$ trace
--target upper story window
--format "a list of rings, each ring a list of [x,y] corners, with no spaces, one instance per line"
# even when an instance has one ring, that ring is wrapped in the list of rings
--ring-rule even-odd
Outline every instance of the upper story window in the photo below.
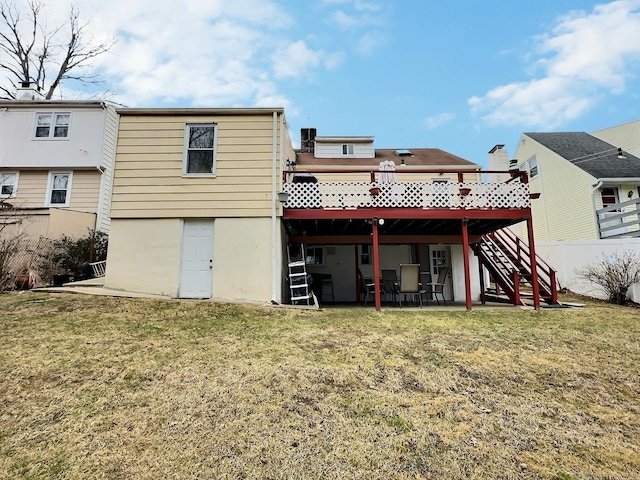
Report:
[[[47,192],[46,205],[49,206],[56,206],[65,207],[69,206],[71,186],[72,174],[71,172],[50,172]]]
[[[528,172],[529,176],[530,179],[535,178],[538,174],[537,159],[535,155],[523,163],[523,167],[522,169]]]
[[[353,156],[355,153],[354,144],[342,144],[342,155],[345,156]]]
[[[217,135],[217,129],[215,124],[187,124],[185,130],[185,146],[183,172],[186,175],[210,176],[215,175],[215,159]]]
[[[17,188],[17,184],[18,174],[13,172],[5,172],[0,174],[0,198],[8,198],[15,197]]]
[[[35,138],[67,138],[69,134],[69,128],[71,113],[57,113],[36,113],[36,119]]]

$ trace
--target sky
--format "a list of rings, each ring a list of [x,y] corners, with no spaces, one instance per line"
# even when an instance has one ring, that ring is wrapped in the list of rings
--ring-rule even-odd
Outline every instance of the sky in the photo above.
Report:
[[[373,135],[375,148],[439,148],[486,167],[488,150],[502,143],[512,156],[522,132],[591,131],[640,119],[640,0],[595,1],[585,0],[539,0],[535,2],[508,0],[131,0],[123,1],[79,0],[81,17],[88,22],[84,33],[95,41],[117,38],[111,51],[92,62],[97,73],[111,86],[113,100],[129,107],[284,107],[293,144],[299,146],[300,127],[313,127],[323,136]],[[45,0],[51,23],[69,7],[65,0]],[[81,95],[68,83],[59,92],[67,98]]]

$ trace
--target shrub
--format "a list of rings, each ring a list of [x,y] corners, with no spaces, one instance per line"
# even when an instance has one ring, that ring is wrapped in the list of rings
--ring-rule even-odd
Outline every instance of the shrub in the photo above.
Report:
[[[607,297],[607,300],[611,303],[622,305],[627,301],[629,288],[640,281],[640,254],[628,250],[621,253],[617,252],[613,254],[603,254],[598,260],[582,269],[577,271],[578,276],[600,286]]]
[[[92,262],[106,260],[108,241],[108,235],[103,232],[90,230],[87,236],[76,239],[64,235],[61,239],[53,241],[53,259],[58,268],[75,276],[81,276],[83,272],[83,265],[88,262]]]

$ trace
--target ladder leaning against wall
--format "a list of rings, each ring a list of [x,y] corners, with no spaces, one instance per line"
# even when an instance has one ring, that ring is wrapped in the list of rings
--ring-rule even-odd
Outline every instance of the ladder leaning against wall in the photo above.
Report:
[[[304,244],[293,246],[300,249],[299,255],[292,254],[292,245],[288,244],[287,246],[288,276],[290,289],[291,303],[297,305],[305,304],[318,306],[318,301],[311,288],[310,277],[306,270],[306,264],[304,256]]]

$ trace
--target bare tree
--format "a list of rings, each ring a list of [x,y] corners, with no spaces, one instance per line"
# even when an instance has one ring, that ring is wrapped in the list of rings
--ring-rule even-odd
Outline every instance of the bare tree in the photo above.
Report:
[[[46,99],[50,99],[63,80],[74,80],[86,84],[100,84],[97,76],[87,72],[86,68],[90,67],[90,61],[96,57],[109,51],[113,44],[113,40],[96,43],[86,36],[87,23],[81,23],[78,6],[71,6],[67,20],[62,24],[52,28],[48,27],[42,4],[37,0],[29,0],[24,11],[17,7],[15,3],[7,0],[0,0],[0,69],[6,73],[10,82],[10,86],[0,86],[0,94],[5,98],[15,98],[13,83],[34,83]]]
[[[578,276],[597,285],[602,289],[610,303],[618,304],[622,305],[627,301],[629,288],[633,285],[640,282],[640,254],[629,250],[621,252],[617,252],[607,255],[603,253],[600,258],[577,272]]]

